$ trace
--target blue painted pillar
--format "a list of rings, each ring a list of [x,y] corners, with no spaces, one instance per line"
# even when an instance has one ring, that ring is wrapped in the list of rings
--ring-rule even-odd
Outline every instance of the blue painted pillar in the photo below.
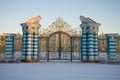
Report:
[[[108,60],[116,60],[116,37],[119,35],[117,34],[106,34],[107,42],[107,50],[108,56]]]
[[[15,34],[8,34],[4,36],[6,36],[6,40],[5,51],[5,55],[6,53],[5,58],[8,59],[14,59],[14,38]]]
[[[99,61],[98,54],[98,34],[100,23],[97,23],[89,18],[86,18],[82,16],[80,16],[80,21],[81,19],[82,23],[80,26],[82,30],[81,46],[81,55],[82,61],[94,62]]]
[[[40,25],[39,22],[41,18],[39,17],[41,16],[36,16],[38,17],[32,18],[26,22],[21,24],[23,33],[22,40],[22,61],[26,62],[30,62],[34,61],[34,62],[38,61],[38,59],[39,55],[38,57],[39,51],[39,29]]]

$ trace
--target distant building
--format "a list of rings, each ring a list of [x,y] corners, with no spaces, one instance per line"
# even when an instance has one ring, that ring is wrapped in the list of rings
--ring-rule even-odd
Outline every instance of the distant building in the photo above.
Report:
[[[89,18],[86,18],[82,16],[80,18],[82,22],[83,23],[79,26],[82,28],[82,32],[81,47],[81,53],[82,61],[87,61],[92,62],[99,61],[98,52],[98,32],[100,24],[101,23],[97,23]]]

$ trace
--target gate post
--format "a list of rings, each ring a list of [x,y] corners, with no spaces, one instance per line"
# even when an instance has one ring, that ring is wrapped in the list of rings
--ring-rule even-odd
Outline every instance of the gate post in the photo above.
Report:
[[[47,62],[49,62],[49,37],[46,37],[46,43],[47,55]]]
[[[61,61],[61,32],[59,30],[59,58]]]
[[[72,37],[70,37],[70,42],[71,48],[70,46],[71,58],[71,63],[72,61],[72,47],[73,49],[72,41]]]

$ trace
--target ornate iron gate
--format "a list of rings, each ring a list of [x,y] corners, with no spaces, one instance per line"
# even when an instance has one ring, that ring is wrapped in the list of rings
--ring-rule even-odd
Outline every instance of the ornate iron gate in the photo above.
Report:
[[[70,35],[64,32],[60,31],[54,33],[50,35],[49,34],[48,41],[48,61],[51,60],[72,60],[72,46],[71,42],[72,44],[72,39]]]

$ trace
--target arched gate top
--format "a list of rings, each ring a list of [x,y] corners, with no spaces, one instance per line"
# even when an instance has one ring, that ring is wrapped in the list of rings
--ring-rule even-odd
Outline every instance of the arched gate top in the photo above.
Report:
[[[50,37],[55,34],[60,33],[67,35],[69,38],[72,36],[67,33],[62,31],[58,31],[53,33],[47,36]]]

